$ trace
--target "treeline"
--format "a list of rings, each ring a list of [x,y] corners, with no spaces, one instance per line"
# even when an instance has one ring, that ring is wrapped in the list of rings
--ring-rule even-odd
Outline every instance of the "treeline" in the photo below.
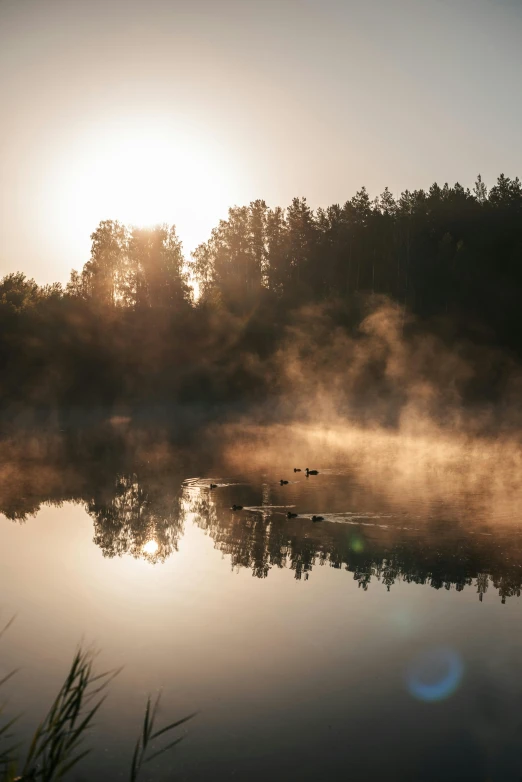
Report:
[[[471,191],[458,184],[403,193],[396,200],[388,189],[373,201],[364,187],[347,203],[313,211],[303,198],[295,198],[287,209],[268,207],[263,200],[233,209],[187,260],[174,227],[160,226],[153,229],[130,229],[114,221],[103,221],[92,235],[91,256],[81,272],[73,271],[68,285],[39,286],[21,273],[7,275],[0,282],[0,407],[96,405],[213,401],[221,403],[263,398],[279,390],[280,366],[274,362],[298,313],[315,304],[326,308],[333,326],[354,334],[371,296],[387,296],[418,317],[426,328],[437,329],[447,340],[466,338],[522,352],[522,324],[519,301],[522,290],[522,184],[501,174],[489,191],[480,176]]]

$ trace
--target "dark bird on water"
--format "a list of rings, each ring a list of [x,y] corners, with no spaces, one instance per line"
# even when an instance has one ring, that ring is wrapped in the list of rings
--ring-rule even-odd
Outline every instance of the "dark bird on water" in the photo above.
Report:
[[[243,508],[243,506],[234,504],[231,509],[234,511],[242,510]]]
[[[287,513],[287,518],[297,518],[299,514],[288,511],[290,512]]]
[[[280,482],[281,485],[285,485],[289,483],[287,482],[289,481],[281,479]]]
[[[318,471],[316,470],[309,470],[309,468],[306,468],[306,475],[318,475]]]
[[[294,473],[300,472],[303,471],[299,468],[294,468]]]
[[[313,517],[312,515],[312,521],[315,522],[319,522],[324,521],[324,517],[320,516],[318,516],[314,515]]]
[[[210,487],[210,489],[214,489],[218,487],[217,484],[212,484],[211,482]]]

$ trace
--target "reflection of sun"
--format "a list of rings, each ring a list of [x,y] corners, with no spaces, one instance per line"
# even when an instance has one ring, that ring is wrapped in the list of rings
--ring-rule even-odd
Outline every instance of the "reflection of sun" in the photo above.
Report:
[[[152,555],[156,554],[159,548],[159,544],[154,540],[149,540],[143,547],[143,551],[145,554]]]

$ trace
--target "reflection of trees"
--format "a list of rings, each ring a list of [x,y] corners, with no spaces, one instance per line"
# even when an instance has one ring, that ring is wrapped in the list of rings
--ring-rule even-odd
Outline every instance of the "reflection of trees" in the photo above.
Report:
[[[230,558],[233,569],[248,568],[255,577],[266,578],[274,567],[292,570],[295,578],[307,580],[314,567],[327,566],[351,572],[359,587],[365,591],[375,582],[382,583],[389,591],[396,582],[425,584],[437,589],[462,591],[466,586],[475,586],[481,602],[490,585],[497,590],[503,602],[510,596],[520,596],[522,589],[522,545],[510,539],[509,544],[510,557],[507,561],[491,542],[492,538],[482,538],[459,531],[458,544],[451,532],[445,535],[410,535],[402,531],[396,535],[374,531],[371,536],[359,530],[356,534],[348,534],[343,524],[328,524],[312,527],[308,522],[299,527],[295,521],[288,522],[280,516],[262,514],[238,514],[217,506],[213,496],[205,492],[191,493],[185,497],[196,524],[212,538],[217,549]]]
[[[216,548],[224,554],[230,557],[233,569],[246,568],[250,569],[256,577],[262,578],[267,576],[273,564],[266,552],[270,549],[270,540],[272,525],[264,520],[261,515],[253,515],[247,519],[228,510],[217,508],[212,498],[201,492],[192,492],[186,493],[188,506],[196,522],[213,540]]]
[[[173,477],[180,449],[170,449],[157,432],[134,432],[131,438],[110,426],[72,428],[62,433],[56,431],[18,432],[16,437],[2,444],[0,455],[0,511],[10,519],[22,523],[30,516],[34,516],[43,504],[58,506],[66,502],[84,504],[94,523],[94,542],[102,549],[104,556],[111,557],[127,554],[154,562],[164,561],[177,547],[183,531],[183,516],[180,500],[180,479]],[[158,469],[156,451],[161,448],[161,469]]]
[[[297,579],[307,576],[313,566],[322,556],[317,547],[317,542],[295,533],[295,524],[293,530],[270,511],[266,510],[245,515],[236,513],[216,505],[214,496],[202,491],[185,490],[185,496],[188,508],[193,515],[195,522],[214,542],[215,548],[230,558],[232,569],[246,568],[251,570],[254,577],[266,578],[272,568],[288,568],[293,570]]]
[[[102,550],[105,557],[120,556],[129,552],[135,558],[144,557],[153,562],[163,561],[174,551],[178,550],[178,542],[183,533],[183,518],[179,495],[161,493],[157,495],[140,483],[136,474],[117,476],[112,491],[107,495],[91,500],[87,506],[88,513],[93,517],[95,530],[94,541]],[[155,544],[148,551],[146,547],[151,544]]]
[[[264,509],[258,513],[234,513],[225,505],[226,493],[209,491],[207,486],[182,486],[182,474],[179,468],[180,450],[158,445],[158,434],[126,438],[106,429],[91,431],[84,430],[38,437],[33,433],[3,443],[0,452],[0,512],[17,523],[36,513],[42,504],[61,505],[64,501],[84,504],[94,523],[94,541],[108,558],[128,554],[159,564],[176,551],[188,514],[214,542],[216,548],[228,558],[233,569],[247,568],[257,578],[267,578],[273,568],[287,568],[297,580],[307,580],[318,565],[349,571],[363,591],[377,582],[389,589],[398,582],[425,584],[437,589],[475,588],[480,601],[490,588],[504,601],[522,593],[522,538],[511,530],[491,529],[492,536],[471,533],[454,520],[437,530],[397,531],[326,523],[316,526],[305,520],[287,520],[284,513],[270,510],[270,491],[263,491]],[[201,453],[196,455],[198,464],[202,463]]]

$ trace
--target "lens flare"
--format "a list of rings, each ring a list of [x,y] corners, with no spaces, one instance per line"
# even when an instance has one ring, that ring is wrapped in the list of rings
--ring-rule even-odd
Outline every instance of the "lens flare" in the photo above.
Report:
[[[456,690],[461,682],[464,671],[464,666],[458,652],[446,647],[436,647],[425,652],[414,661],[407,671],[406,679],[408,690],[414,698],[427,702],[434,702],[443,700],[451,696]]]
[[[356,553],[362,553],[365,547],[364,540],[357,536],[353,536],[350,543],[351,549]]]

